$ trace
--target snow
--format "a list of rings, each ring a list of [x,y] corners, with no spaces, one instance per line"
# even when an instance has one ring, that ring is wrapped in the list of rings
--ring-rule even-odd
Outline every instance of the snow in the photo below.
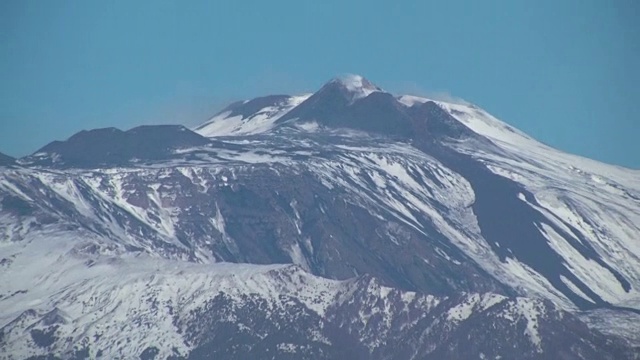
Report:
[[[295,354],[300,345],[295,344],[291,343],[281,343],[277,345],[278,350],[288,353],[290,353]]]
[[[251,164],[261,163],[278,162],[287,163],[288,158],[275,155],[264,154],[256,152],[247,152],[243,153],[236,153],[231,156],[227,157],[230,160],[240,161]],[[224,154],[220,154],[221,158],[226,156]]]
[[[435,222],[445,234],[449,234],[451,238],[465,238],[462,234],[433,208],[434,203],[450,208],[453,213],[458,206],[466,208],[473,202],[473,194],[468,183],[458,175],[445,168],[438,162],[408,145],[389,145],[385,144],[378,148],[343,145],[335,146],[347,152],[342,155],[339,162],[313,161],[309,164],[329,186],[347,188],[360,198],[359,202],[371,203],[376,209],[382,204],[386,205],[386,209],[400,221],[422,232],[422,224],[416,216],[424,216]],[[463,227],[474,226],[467,221],[473,216],[470,212],[455,218],[464,221]],[[424,173],[429,171],[438,181],[433,180]],[[366,181],[367,176],[372,182]]]
[[[291,246],[289,250],[289,253],[292,263],[298,265],[302,268],[307,271],[310,271],[310,267],[308,264],[306,259],[303,254],[299,244],[296,242],[291,245]]]
[[[460,143],[452,145],[459,151],[470,155],[482,161],[495,174],[509,178],[521,184],[534,196],[538,205],[526,201],[523,195],[519,197],[545,216],[549,222],[571,235],[576,230],[583,240],[575,238],[576,242],[587,241],[601,259],[618,272],[632,284],[632,290],[627,293],[608,270],[594,261],[586,259],[571,244],[550,228],[541,230],[552,246],[565,260],[572,272],[602,298],[616,305],[636,307],[640,305],[640,246],[637,240],[640,229],[640,171],[602,163],[554,149],[537,141],[472,104],[434,101],[440,106],[473,131],[491,140],[496,147],[483,147],[476,144]],[[518,271],[521,283],[524,274],[530,273],[527,288],[541,290],[538,285],[548,286],[528,271]],[[431,99],[403,96],[398,99],[408,106]],[[575,286],[567,284],[577,296],[585,297]]]
[[[585,300],[595,304],[595,302],[583,292],[571,281],[564,276],[560,274],[560,278],[563,283],[569,287],[571,291]]]
[[[474,312],[482,312],[508,299],[507,297],[496,294],[487,293],[485,294],[472,294],[457,305],[451,308],[447,312],[447,320],[457,322],[463,321],[471,317]]]
[[[468,319],[472,315],[474,308],[475,303],[473,300],[475,299],[469,299],[468,302],[464,302],[450,309],[447,313],[447,319],[449,320],[462,321]]]
[[[0,181],[0,187],[3,188],[28,201],[33,201],[33,199],[31,198],[23,192],[16,186],[10,182],[3,180],[4,181]]]
[[[257,294],[279,308],[286,306],[280,295],[295,296],[308,306],[321,314],[331,303],[345,283],[315,277],[288,265],[259,265],[222,263],[205,265],[140,256],[122,256],[88,255],[77,252],[80,245],[94,241],[92,234],[65,233],[57,231],[48,231],[33,235],[27,242],[3,244],[3,253],[16,255],[13,263],[0,274],[3,295],[28,290],[13,296],[0,298],[0,327],[5,326],[30,308],[38,315],[29,321],[34,323],[52,309],[57,309],[68,321],[59,325],[58,337],[74,339],[71,343],[60,342],[55,344],[54,352],[62,353],[86,339],[91,339],[94,344],[91,357],[95,357],[97,349],[102,349],[104,358],[131,358],[149,346],[158,346],[161,358],[170,355],[175,347],[183,356],[190,350],[173,321],[172,310],[188,317],[189,312],[201,306],[214,295],[221,292],[233,297],[243,294]],[[11,354],[36,355],[39,349],[30,345],[28,337],[16,337],[17,333],[7,332],[5,339],[11,346]],[[294,273],[291,282],[279,280],[281,272]],[[86,265],[90,258],[92,265]]]
[[[219,231],[223,236],[226,236],[225,223],[224,219],[217,204],[216,205],[216,213],[215,217],[211,219],[211,221],[215,229]]]
[[[207,137],[236,136],[261,134],[269,131],[275,126],[275,122],[295,107],[312,95],[310,94],[295,96],[290,97],[284,102],[275,106],[268,106],[245,118],[241,115],[231,116],[232,111],[227,111],[217,115],[205,123],[194,128],[193,131]]]
[[[546,224],[541,224],[541,231],[549,241],[549,243],[556,252],[565,259],[565,264],[571,271],[575,275],[582,281],[589,284],[590,289],[600,296],[604,300],[610,302],[615,302],[625,298],[630,295],[622,288],[620,283],[610,271],[591,259],[586,258],[572,246],[552,228]]]
[[[541,338],[538,329],[538,318],[546,311],[546,306],[540,301],[523,298],[517,298],[515,304],[510,308],[511,314],[509,315],[523,319],[526,321],[525,333],[538,352],[542,352],[541,343]]]
[[[210,119],[205,125],[207,127],[197,128],[193,130],[197,132],[204,136],[216,136],[227,135],[242,127],[243,123],[243,117],[240,115],[229,117],[232,111],[226,111]]]
[[[160,195],[158,191],[158,187],[152,187],[150,193],[149,191],[148,197],[152,202],[155,206],[155,214],[160,218],[159,225],[160,230],[161,228],[161,233],[169,237],[175,237],[175,229],[174,218],[173,213],[180,211],[178,208],[169,208],[164,205]]]
[[[507,258],[504,263],[498,271],[494,270],[499,279],[508,283],[517,284],[520,291],[523,296],[544,297],[550,300],[568,310],[575,310],[576,308],[570,300],[550,283],[548,279],[536,272],[527,265],[520,262],[515,259]]]
[[[590,327],[598,330],[607,335],[618,336],[626,340],[633,346],[640,347],[640,314],[627,311],[617,311],[605,309],[600,309],[576,314],[583,321]]]
[[[350,97],[351,102],[364,98],[375,92],[383,91],[374,85],[362,76],[358,75],[351,74],[347,74],[333,80],[333,82],[337,82],[341,84],[348,92]]]

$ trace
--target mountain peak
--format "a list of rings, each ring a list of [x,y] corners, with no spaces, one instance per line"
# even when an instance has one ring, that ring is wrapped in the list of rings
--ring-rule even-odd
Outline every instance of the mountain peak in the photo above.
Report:
[[[360,89],[372,91],[380,91],[381,89],[364,77],[360,75],[354,74],[344,74],[334,78],[329,82],[336,82],[341,84],[351,90],[358,90]]]
[[[383,90],[362,76],[353,74],[346,74],[334,78],[327,83],[324,87],[330,87],[339,86],[347,96],[351,102],[366,97],[372,93],[377,92],[382,92]]]

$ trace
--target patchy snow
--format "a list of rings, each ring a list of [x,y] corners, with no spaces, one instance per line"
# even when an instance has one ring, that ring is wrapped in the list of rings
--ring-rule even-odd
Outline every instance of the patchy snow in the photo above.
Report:
[[[277,345],[277,349],[286,353],[290,353],[295,354],[298,350],[299,347],[300,349],[300,345],[295,344],[291,343],[281,343]]]
[[[525,328],[524,333],[538,352],[542,352],[542,340],[539,331],[539,319],[545,315],[547,311],[547,306],[540,300],[520,297],[508,303],[506,308],[501,312],[501,316],[511,322],[516,323],[521,321],[525,321]]]
[[[482,312],[508,299],[507,297],[496,294],[487,293],[485,294],[471,294],[460,303],[447,311],[447,320],[451,321],[460,322],[465,320],[472,316],[473,312]]]
[[[451,320],[458,321],[462,321],[467,319],[473,314],[475,303],[473,298],[456,306],[451,308],[447,313],[447,319],[451,321]]]
[[[310,267],[305,256],[303,254],[299,244],[297,242],[293,243],[289,249],[289,255],[293,264],[295,264],[307,271],[310,271]]]
[[[627,341],[633,346],[640,347],[640,314],[628,311],[617,311],[605,309],[599,309],[587,312],[577,313],[578,317],[590,327],[598,330],[607,335],[619,336]]]

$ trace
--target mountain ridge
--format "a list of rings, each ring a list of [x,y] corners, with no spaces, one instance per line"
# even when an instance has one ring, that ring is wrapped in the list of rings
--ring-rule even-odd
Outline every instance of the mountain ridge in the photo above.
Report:
[[[156,160],[171,154],[173,150],[183,147],[203,146],[211,142],[181,125],[143,125],[124,131],[112,127],[90,130],[83,130],[73,135],[65,141],[54,141],[46,145],[30,156],[20,159],[23,165],[51,165],[71,167],[90,167],[123,165],[134,159],[141,160]]]
[[[3,166],[12,165],[15,163],[16,159],[8,155],[1,153],[0,154],[0,166]]]

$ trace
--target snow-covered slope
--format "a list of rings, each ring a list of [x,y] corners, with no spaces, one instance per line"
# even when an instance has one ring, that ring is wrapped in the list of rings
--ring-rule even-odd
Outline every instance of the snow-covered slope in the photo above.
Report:
[[[113,254],[90,234],[52,232],[44,230],[27,243],[4,244],[3,251],[11,260],[11,264],[4,269],[0,278],[3,284],[1,321],[3,336],[1,340],[2,353],[18,358],[49,353],[64,357],[87,348],[90,358],[95,358],[98,350],[106,358],[135,358],[147,348],[156,347],[162,359],[175,353],[187,355],[195,345],[187,342],[180,327],[174,322],[187,319],[193,311],[200,309],[209,301],[222,293],[240,300],[242,296],[255,295],[275,306],[283,307],[287,304],[283,297],[294,296],[308,308],[323,311],[339,283],[300,273],[301,279],[310,287],[302,287],[300,283],[278,281],[278,274],[290,268],[286,265],[216,264],[205,265],[154,258],[144,255]]]
[[[640,299],[635,291],[627,289],[611,270],[594,259],[601,258],[605,264],[618,264],[616,267],[622,276],[637,285],[639,279],[640,247],[640,171],[606,164],[556,150],[545,145],[497,119],[474,105],[437,102],[453,116],[475,132],[489,139],[503,151],[479,148],[473,144],[463,143],[454,145],[458,151],[468,154],[481,161],[491,172],[519,183],[534,196],[528,200],[521,194],[521,200],[541,213],[548,222],[558,225],[570,236],[566,238],[544,224],[539,224],[539,230],[565,262],[571,264],[572,271],[584,282],[596,281],[607,285],[597,286],[596,293],[605,299],[619,298],[618,305],[638,308]],[[563,278],[569,287],[586,299],[590,299],[572,284],[570,280]],[[580,251],[580,247],[590,247],[590,254]],[[429,101],[413,97],[413,101]]]
[[[201,264],[155,258],[146,255],[118,254],[89,233],[60,232],[43,229],[33,233],[27,241],[3,244],[3,251],[11,262],[0,275],[3,284],[0,347],[1,359],[20,359],[32,356],[56,356],[62,358],[209,358],[215,354],[225,358],[307,357],[329,359],[348,355],[356,358],[395,359],[401,351],[401,358],[427,358],[489,356],[535,358],[541,355],[552,356],[562,351],[557,342],[558,334],[564,335],[565,344],[573,344],[575,353],[589,359],[604,353],[606,358],[626,358],[630,356],[623,342],[585,329],[570,329],[573,323],[580,324],[576,318],[540,300],[507,297],[490,293],[443,297],[401,291],[380,285],[377,280],[369,277],[338,281],[316,277],[293,265]],[[449,342],[464,342],[466,334],[479,331],[488,326],[494,327],[489,337],[498,335],[514,337],[508,344],[495,344],[485,335],[476,338],[473,346],[447,347]],[[525,337],[512,335],[521,329]]]
[[[597,358],[595,348],[613,358],[628,358],[628,344],[605,338],[565,311],[572,312],[598,330],[635,341],[638,328],[632,320],[611,325],[604,317],[624,319],[640,313],[640,172],[595,162],[549,148],[472,105],[388,94],[362,77],[335,78],[313,95],[264,97],[234,104],[193,132],[179,127],[151,127],[123,132],[113,129],[82,132],[0,171],[0,342],[9,354],[54,354],[68,358],[74,353],[118,357],[216,354],[226,358],[260,358],[268,348],[284,357],[337,358],[426,358],[512,357],[515,350],[534,358],[561,351],[563,343],[576,342],[573,358]],[[496,329],[509,344],[485,338]],[[393,346],[394,339],[411,339],[402,350]]]
[[[239,135],[248,135],[262,133],[271,129],[276,121],[290,110],[295,107],[308,98],[310,94],[306,95],[294,96],[280,96],[264,98],[237,103],[219,113],[203,124],[193,129],[196,132],[204,136],[213,137]]]
[[[42,218],[55,219],[65,226],[82,226],[131,248],[173,259],[191,259],[198,262],[225,261],[262,261],[258,249],[275,247],[282,255],[271,261],[293,262],[322,275],[340,278],[363,272],[373,273],[391,283],[429,291],[441,291],[445,289],[490,290],[497,286],[471,279],[477,271],[468,266],[474,262],[500,282],[553,300],[570,308],[575,306],[567,294],[587,297],[577,286],[563,291],[552,284],[547,274],[541,274],[517,257],[502,260],[483,236],[472,207],[477,197],[470,182],[437,160],[406,144],[384,142],[380,139],[321,137],[288,142],[279,138],[276,144],[255,139],[232,150],[220,149],[197,150],[198,160],[173,161],[163,166],[88,170],[16,169],[4,172],[0,187],[6,192],[3,219],[6,239],[19,240]],[[633,250],[615,257],[603,252],[604,263],[623,275],[633,287],[626,292],[602,265],[580,262],[581,254],[570,253],[573,244],[557,237],[558,244],[569,244],[557,251],[591,290],[610,304],[633,307],[637,298],[637,268]],[[349,245],[367,236],[389,245],[372,252],[392,263],[399,263],[405,252],[419,256],[425,264],[437,264],[429,280],[414,276],[391,276],[377,260],[362,262],[350,258],[354,270],[342,269],[345,256],[349,256]],[[323,235],[309,228],[318,215],[338,227],[349,226],[338,215],[340,204],[335,203],[334,192],[339,190],[349,205],[363,210],[370,222],[380,227],[370,235],[354,235],[337,230]],[[284,234],[265,244],[255,225],[237,223],[247,215],[237,196],[244,193],[249,202],[264,202],[263,226],[273,227]],[[439,272],[447,267],[456,274],[456,285],[445,285],[449,280]],[[282,207],[271,204],[271,194],[278,193],[286,199]],[[620,213],[608,212],[612,225],[622,216],[634,216],[634,212]],[[316,244],[333,244],[342,252],[338,258],[329,249]],[[594,278],[583,271],[586,266],[605,275]],[[419,244],[425,238],[430,240],[430,248]],[[442,283],[436,287],[432,277],[441,278]],[[546,222],[558,221],[554,216],[548,215]],[[546,224],[540,227],[553,234]],[[421,266],[405,264],[406,269]]]

